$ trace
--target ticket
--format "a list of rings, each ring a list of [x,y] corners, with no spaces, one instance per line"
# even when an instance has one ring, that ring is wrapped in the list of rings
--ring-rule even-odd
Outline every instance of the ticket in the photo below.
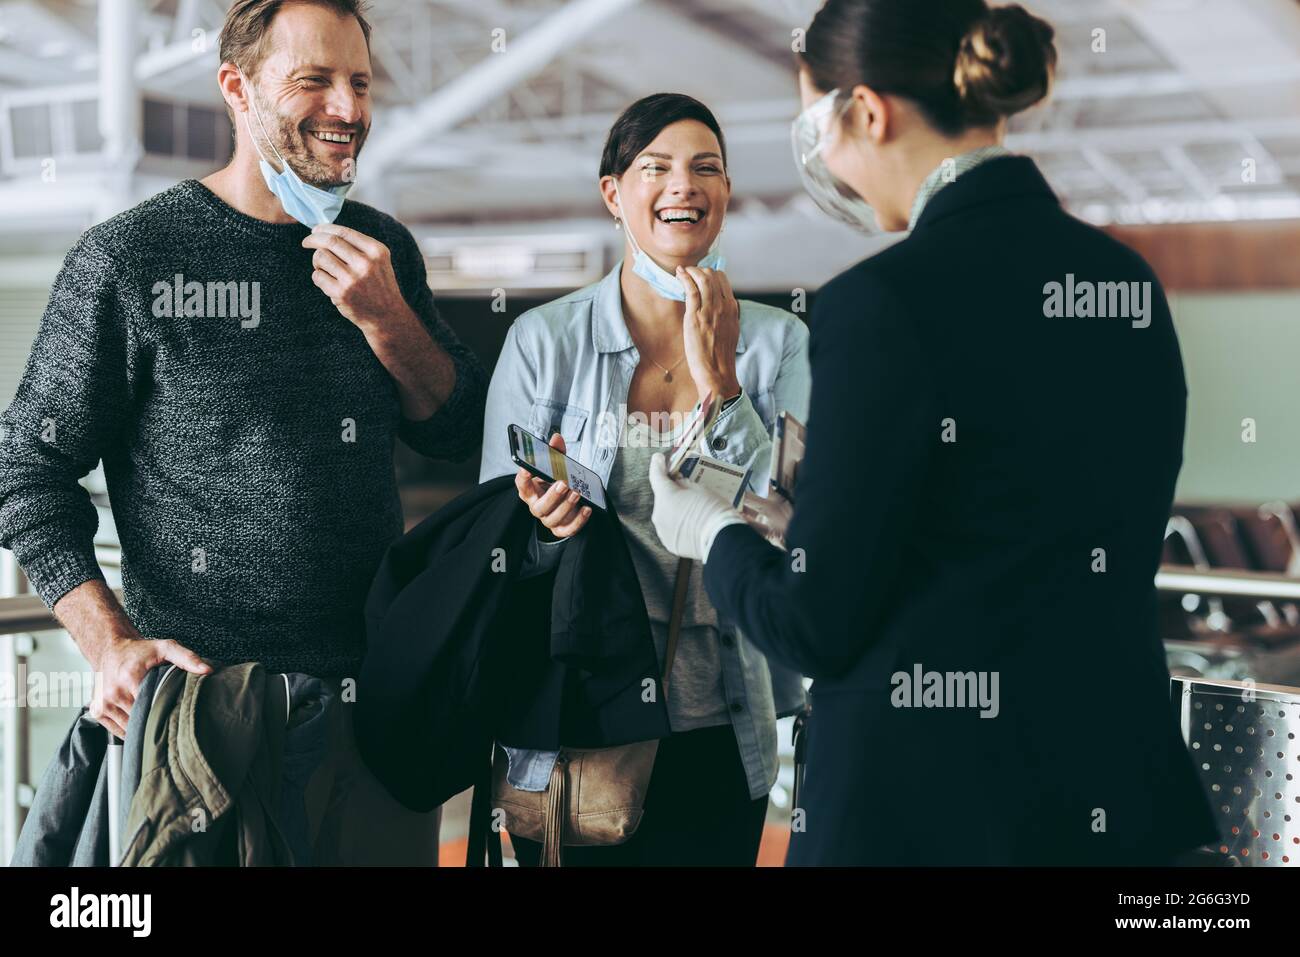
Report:
[[[741,468],[732,464],[704,456],[700,456],[686,460],[681,469],[682,477],[707,489],[737,507],[740,503],[749,481],[750,470]]]

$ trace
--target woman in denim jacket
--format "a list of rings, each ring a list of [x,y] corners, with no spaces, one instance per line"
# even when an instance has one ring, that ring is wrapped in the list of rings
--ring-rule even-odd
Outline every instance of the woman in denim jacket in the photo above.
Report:
[[[538,520],[523,575],[551,568],[568,538],[580,533],[590,513],[562,483],[548,484],[515,467],[508,450],[507,427],[516,422],[599,474],[619,516],[638,574],[661,663],[665,652],[677,560],[659,543],[651,523],[650,455],[670,446],[705,394],[724,398],[724,410],[704,439],[712,457],[751,469],[750,490],[766,496],[773,422],[783,409],[805,420],[810,386],[806,327],[787,311],[735,298],[716,250],[730,196],[724,139],[717,121],[704,105],[686,95],[660,94],[635,102],[612,126],[601,161],[600,186],[604,202],[626,239],[625,257],[602,281],[521,315],[509,330],[489,390],[480,481],[515,472],[520,495]],[[770,791],[777,777],[776,719],[804,708],[801,677],[769,662],[708,603],[697,564],[693,569],[667,699],[672,735],[660,742],[641,824],[632,839],[618,846],[565,848],[566,865],[687,864],[754,865]],[[510,783],[527,790],[546,790],[556,753],[508,749]],[[516,837],[512,839],[520,864],[535,864],[540,845]]]

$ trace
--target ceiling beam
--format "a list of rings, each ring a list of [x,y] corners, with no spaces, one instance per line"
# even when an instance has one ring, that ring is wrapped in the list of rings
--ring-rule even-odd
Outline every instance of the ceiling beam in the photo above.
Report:
[[[1262,67],[1252,67],[1208,75],[1194,75],[1179,71],[1148,72],[1136,71],[1114,74],[1083,75],[1065,78],[1053,85],[1052,100],[1058,101],[1085,99],[1114,99],[1174,95],[1192,92],[1240,87],[1282,85],[1300,82],[1300,61],[1292,63],[1280,63]]]
[[[518,39],[507,37],[505,52],[489,54],[455,80],[424,101],[371,144],[366,157],[372,168],[382,170],[401,159],[407,152],[428,139],[454,127],[520,83],[524,83],[607,18],[635,4],[639,0],[578,0],[567,4]]]
[[[21,86],[62,83],[67,81],[69,73],[65,62],[57,59],[41,59],[10,48],[0,48],[0,79],[10,81]]]
[[[1259,138],[1274,139],[1300,138],[1300,117],[1273,117],[1242,122],[1226,121],[1189,121],[1151,125],[1080,128],[1060,128],[1009,133],[1006,140],[1008,148],[1026,152],[1074,152],[1084,148],[1125,152],[1154,151],[1200,143],[1257,143]],[[597,113],[549,118],[540,121],[481,124],[450,132],[438,145],[508,149],[523,148],[529,144],[519,142],[526,132],[538,132],[559,139],[604,135],[614,115]],[[788,141],[791,121],[798,108],[794,100],[763,100],[721,107],[717,114],[730,144]],[[417,163],[422,150],[418,146],[408,154],[408,159]],[[1242,153],[1261,160],[1258,150]]]

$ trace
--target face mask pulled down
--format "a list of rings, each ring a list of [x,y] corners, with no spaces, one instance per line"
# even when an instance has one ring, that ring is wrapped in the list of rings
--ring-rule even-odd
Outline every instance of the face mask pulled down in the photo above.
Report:
[[[291,168],[274,144],[262,121],[251,86],[245,77],[245,86],[250,89],[249,101],[262,133],[279,161],[283,171],[277,173],[266,159],[249,127],[249,133],[260,159],[259,167],[269,190],[280,202],[285,213],[309,228],[335,221],[342,209],[345,197],[351,188],[351,183],[329,189],[323,189],[304,182]],[[244,119],[247,127],[247,112]]]
[[[635,254],[633,266],[633,272],[645,281],[660,297],[681,302],[686,301],[685,289],[681,280],[658,265],[652,258],[647,255],[636,240],[629,225],[625,228]],[[722,231],[706,255],[696,264],[701,268],[725,270],[726,260],[719,250]],[[621,191],[615,178],[616,195],[620,210],[622,210]]]

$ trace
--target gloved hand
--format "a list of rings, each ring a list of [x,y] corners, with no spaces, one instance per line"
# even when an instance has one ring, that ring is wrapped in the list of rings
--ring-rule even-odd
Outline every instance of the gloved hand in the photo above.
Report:
[[[651,458],[650,479],[654,496],[652,523],[661,542],[668,551],[683,558],[705,561],[718,532],[727,525],[744,523],[744,518],[725,500],[700,486],[668,477],[665,455],[658,453]]]

